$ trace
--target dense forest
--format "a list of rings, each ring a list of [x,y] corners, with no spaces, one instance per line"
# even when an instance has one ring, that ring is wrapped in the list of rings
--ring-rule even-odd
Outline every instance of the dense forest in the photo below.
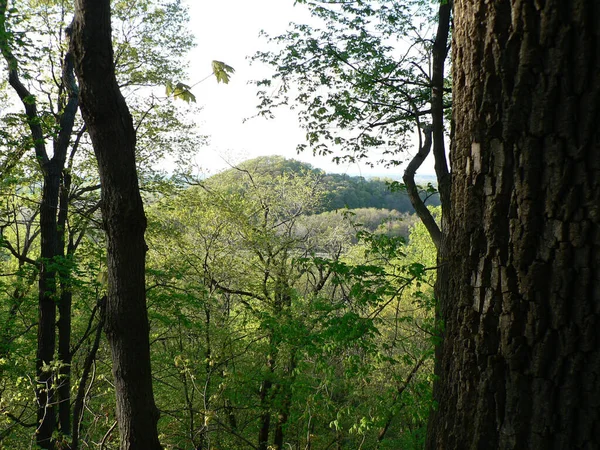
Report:
[[[195,85],[206,80],[227,84],[236,71],[223,61],[212,61],[210,77],[189,82],[185,58],[193,43],[186,6],[178,0],[35,0],[20,2],[0,0],[0,317],[0,449],[82,450],[241,449],[271,450],[390,449],[464,450],[495,449],[594,449],[600,447],[600,230],[600,70],[600,10],[595,0],[525,2],[517,0],[295,1],[313,20],[290,24],[282,34],[269,36],[251,59],[273,69],[270,77],[252,82],[258,96],[257,116],[274,117],[281,108],[294,108],[307,139],[297,149],[342,160],[401,167],[401,181],[331,174],[294,160],[273,156],[249,160],[209,178],[198,177],[191,162],[208,138],[196,122]],[[417,172],[429,155],[434,159],[436,182],[419,185]]]
[[[148,208],[146,292],[149,314],[154,393],[161,416],[159,427],[162,444],[168,448],[254,448],[261,433],[298,447],[327,448],[333,441],[346,448],[417,448],[422,444],[431,395],[434,324],[432,290],[436,252],[423,226],[406,213],[373,208],[331,210],[333,194],[344,198],[343,187],[355,192],[371,182],[321,173],[309,166],[281,158],[254,160],[159,198],[154,194]],[[97,317],[106,288],[104,239],[97,211],[69,256],[55,261],[61,284],[71,294],[71,332],[73,345],[68,376],[58,361],[48,368],[56,381],[48,389],[57,392],[67,375],[74,387],[74,425],[79,428],[82,442],[113,448],[119,441],[110,431],[115,419],[110,370],[110,352],[100,335],[102,319]],[[2,381],[3,447],[17,448],[32,440],[36,411],[30,375],[36,346],[36,268],[19,255],[35,253],[39,247],[39,189],[18,184],[3,192],[13,210],[3,229],[3,295],[11,301],[3,303]],[[78,212],[66,221],[75,224],[80,220]]]

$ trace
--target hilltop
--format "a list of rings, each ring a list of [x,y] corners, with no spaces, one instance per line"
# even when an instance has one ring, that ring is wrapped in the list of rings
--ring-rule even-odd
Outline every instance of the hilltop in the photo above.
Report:
[[[287,159],[281,156],[264,156],[246,161],[233,168],[212,176],[206,180],[209,184],[213,183],[233,185],[243,179],[245,173],[276,176],[287,174],[298,176],[316,176],[322,181],[325,198],[317,212],[332,211],[342,209],[348,209],[371,208],[393,210],[402,213],[414,214],[414,210],[405,192],[401,191],[392,192],[388,187],[394,180],[390,178],[381,178],[377,177],[369,178],[344,174],[328,173],[309,164],[292,159]],[[439,206],[439,197],[435,193],[427,201],[428,205]]]

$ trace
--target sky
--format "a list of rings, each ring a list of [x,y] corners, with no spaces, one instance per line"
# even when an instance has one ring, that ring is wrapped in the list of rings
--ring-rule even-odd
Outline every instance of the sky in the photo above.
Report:
[[[295,147],[304,141],[304,133],[298,125],[296,113],[282,108],[276,110],[276,119],[253,118],[258,103],[257,90],[249,81],[268,77],[271,73],[268,67],[256,63],[250,64],[247,58],[259,50],[266,50],[269,45],[266,39],[258,37],[261,29],[272,35],[283,33],[291,22],[311,22],[306,6],[293,6],[293,0],[227,0],[223,1],[193,0],[184,0],[190,11],[190,27],[196,39],[196,46],[190,54],[190,76],[187,84],[193,85],[211,73],[211,60],[217,60],[225,62],[236,70],[229,84],[218,84],[215,78],[211,77],[195,86],[192,90],[197,102],[203,109],[199,118],[200,132],[209,136],[210,144],[200,149],[196,162],[206,173],[211,174],[247,159],[265,155],[279,155],[304,161],[330,172],[367,176],[382,175],[398,178],[404,171],[400,168],[387,169],[382,166],[371,168],[363,163],[357,163],[337,165],[331,161],[331,156],[313,156],[310,151],[298,154]],[[420,174],[433,174],[433,166],[426,161]]]

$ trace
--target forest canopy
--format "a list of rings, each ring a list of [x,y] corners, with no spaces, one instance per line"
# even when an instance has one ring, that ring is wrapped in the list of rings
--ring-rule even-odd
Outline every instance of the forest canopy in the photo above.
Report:
[[[435,250],[398,181],[329,174],[297,161],[271,156],[248,161],[205,180],[179,182],[156,171],[157,162],[167,156],[183,167],[204,140],[188,117],[195,106],[163,94],[178,86],[185,90],[183,57],[191,44],[182,4],[176,0],[120,1],[112,5],[114,66],[117,86],[126,96],[129,113],[115,112],[114,117],[130,113],[136,135],[135,158],[147,215],[145,290],[149,329],[137,328],[148,336],[152,371],[152,392],[159,415],[156,442],[167,448],[302,448],[422,448],[430,402],[435,334],[433,293]],[[1,43],[9,81],[0,92],[14,107],[2,111],[2,182],[0,344],[0,445],[9,448],[130,448],[135,422],[120,405],[131,388],[115,366],[117,354],[144,367],[143,351],[120,355],[118,325],[119,292],[114,287],[123,279],[115,268],[120,233],[145,228],[145,220],[118,230],[123,217],[111,206],[121,201],[110,183],[129,181],[113,176],[114,164],[130,147],[106,159],[101,127],[92,108],[104,108],[101,98],[88,95],[96,73],[84,70],[96,53],[81,51],[86,44],[80,16],[102,5],[82,1],[71,25],[72,8],[66,3],[33,2],[17,9],[3,5]],[[440,205],[433,185],[422,188],[421,199]],[[32,29],[47,45],[36,47]],[[143,407],[153,420],[152,401]],[[439,219],[439,207],[430,211]]]
[[[192,178],[192,158],[206,141],[195,121],[195,85],[186,80],[186,54],[193,44],[185,3],[179,0],[126,0],[24,1],[0,0],[0,371],[0,448],[57,450],[302,449],[590,449],[599,447],[600,349],[598,343],[600,292],[600,127],[599,33],[600,10],[595,0],[524,2],[516,0],[296,1],[314,20],[309,24],[291,24],[251,58],[273,68],[272,77],[253,82],[258,91],[258,116],[271,117],[282,107],[295,109],[308,141],[297,148],[343,161],[404,166],[402,179],[373,179],[328,173],[304,163],[276,156],[256,158],[206,179]],[[231,65],[214,60],[208,80],[229,85],[236,72]],[[419,184],[417,172],[432,154],[437,182]],[[165,161],[176,169],[167,174],[157,168]]]
[[[416,448],[422,445],[428,409],[431,405],[431,382],[433,338],[433,273],[425,268],[435,266],[435,251],[424,228],[406,213],[372,208],[335,210],[330,208],[333,181],[343,180],[357,190],[371,182],[326,174],[298,162],[270,159],[248,162],[168,196],[153,199],[147,210],[148,232],[147,294],[155,394],[161,417],[159,424],[161,442],[169,448],[208,447],[255,448],[258,435],[270,435],[299,447],[326,448],[333,441],[350,448],[363,444],[385,448]],[[72,378],[78,381],[85,411],[79,424],[84,442],[103,442],[106,449],[119,441],[110,431],[114,419],[109,352],[99,333],[97,306],[106,289],[102,230],[91,224],[82,236],[77,251],[68,260],[69,289],[72,296],[72,332],[76,346],[71,360]],[[1,319],[5,327],[2,363],[3,445],[18,446],[32,438],[30,424],[35,410],[27,377],[35,344],[35,269],[3,251],[3,293],[14,301],[3,306]],[[33,209],[27,222],[20,220],[3,229],[6,242],[16,246],[21,236],[30,236],[33,253],[37,247],[35,233],[39,226]],[[92,374],[84,376],[93,355]]]
[[[279,156],[265,156],[243,162],[234,168],[212,176],[208,184],[219,183],[232,183],[236,180],[243,180],[245,171],[274,177],[286,174],[318,178],[324,192],[324,198],[315,209],[313,213],[344,209],[371,208],[395,210],[401,213],[414,213],[414,208],[405,190],[400,187],[398,182],[390,178],[353,176],[335,173],[328,173],[309,164]],[[422,181],[421,196],[428,205],[435,206],[440,206],[439,196],[434,187],[427,178]]]

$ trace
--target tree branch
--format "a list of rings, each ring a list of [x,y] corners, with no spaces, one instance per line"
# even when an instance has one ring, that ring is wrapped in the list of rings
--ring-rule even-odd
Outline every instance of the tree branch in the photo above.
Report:
[[[22,83],[18,74],[18,61],[10,49],[8,38],[9,34],[6,29],[6,20],[7,0],[0,0],[0,50],[8,65],[9,79],[9,83],[13,88],[21,100],[24,107],[27,120],[32,135],[36,156],[40,166],[44,172],[46,165],[49,161],[45,146],[44,136],[37,110],[35,98],[30,92]]]
[[[393,403],[396,403],[400,398],[403,393],[407,388],[411,381],[425,361],[428,355],[421,356],[421,358],[413,368],[402,385],[398,389],[394,396]],[[384,439],[394,417],[394,415],[390,414],[387,419],[385,424],[380,430],[377,439],[378,443]]]
[[[437,32],[433,47],[433,57],[432,92],[431,103],[433,127],[433,153],[435,161],[435,168],[442,207],[442,215],[443,219],[449,216],[450,200],[451,178],[446,156],[444,140],[444,106],[443,102],[444,84],[444,66],[448,51],[448,40],[452,5],[452,1],[440,2],[438,16],[438,25]]]
[[[54,154],[53,159],[59,160],[59,166],[63,167],[66,159],[67,149],[70,141],[79,102],[79,90],[75,80],[73,56],[70,48],[66,53],[63,61],[62,82],[68,95],[67,102],[60,116],[60,127],[58,136],[54,142]],[[71,32],[67,31],[67,37]],[[71,25],[67,30],[73,27]]]
[[[12,255],[20,261],[27,263],[39,268],[40,267],[40,263],[24,255],[19,254],[15,248],[14,248],[10,242],[0,237],[0,247],[6,248]]]
[[[431,127],[428,127],[424,130],[425,134],[425,141],[407,167],[404,173],[403,178],[411,202],[417,214],[427,229],[437,249],[440,248],[442,237],[441,231],[430,212],[426,207],[424,202],[419,195],[418,189],[414,180],[415,174],[418,169],[422,164],[430,152],[432,145],[432,137],[433,131]]]

